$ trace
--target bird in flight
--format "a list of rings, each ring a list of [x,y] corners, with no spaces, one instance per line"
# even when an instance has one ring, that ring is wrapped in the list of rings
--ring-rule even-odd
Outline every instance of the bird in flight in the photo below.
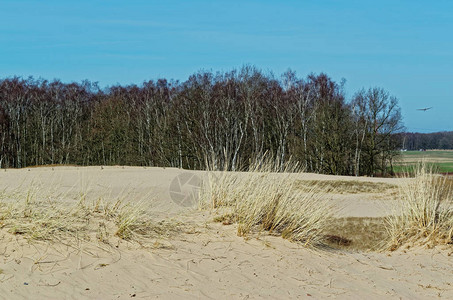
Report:
[[[434,107],[428,107],[426,108],[422,108],[416,110],[422,111],[426,111],[433,108]]]

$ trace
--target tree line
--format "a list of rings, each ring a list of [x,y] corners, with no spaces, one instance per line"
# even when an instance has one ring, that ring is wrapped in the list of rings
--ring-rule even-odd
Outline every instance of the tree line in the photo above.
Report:
[[[444,131],[446,132],[422,133],[414,133],[410,132],[406,133],[401,133],[402,149],[412,150],[429,149],[441,149],[445,150],[449,149],[453,149],[453,131]]]
[[[183,82],[165,80],[147,81],[140,85],[117,85],[102,89],[94,82],[68,83],[38,79],[13,77],[0,80],[0,168],[53,164],[162,166],[195,169],[211,168],[237,170],[269,152],[282,164],[290,159],[297,160],[309,172],[343,175],[371,175],[388,173],[400,145],[398,133],[403,129],[401,114],[397,99],[381,88],[360,89],[351,99],[346,99],[343,82],[337,83],[325,74],[311,74],[302,79],[290,70],[278,78],[247,65],[241,69],[223,73],[198,72]]]

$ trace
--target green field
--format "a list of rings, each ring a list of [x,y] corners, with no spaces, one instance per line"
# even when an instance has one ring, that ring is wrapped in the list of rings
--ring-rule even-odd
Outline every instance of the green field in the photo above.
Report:
[[[394,168],[394,172],[399,173],[409,171],[411,167],[415,166],[418,162],[423,160],[428,164],[433,166],[435,171],[441,173],[453,173],[453,151],[445,150],[429,150],[425,151],[410,151],[402,152],[399,160],[395,163]]]

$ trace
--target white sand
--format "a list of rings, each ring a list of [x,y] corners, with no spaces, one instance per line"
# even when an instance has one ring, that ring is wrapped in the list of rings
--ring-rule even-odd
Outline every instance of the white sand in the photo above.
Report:
[[[430,249],[412,249],[406,253],[402,251],[382,253],[355,253],[340,251],[309,250],[281,238],[263,235],[246,240],[236,235],[235,226],[224,226],[213,222],[209,212],[201,212],[178,205],[172,201],[169,192],[170,183],[177,175],[188,171],[173,169],[126,167],[59,167],[0,171],[0,190],[26,190],[33,181],[48,187],[50,192],[63,194],[67,201],[76,201],[81,191],[88,192],[89,197],[127,195],[130,201],[150,201],[152,213],[158,218],[176,217],[196,229],[178,234],[171,238],[160,241],[161,247],[145,248],[126,242],[110,247],[92,244],[80,244],[75,248],[56,243],[35,242],[30,244],[21,237],[0,231],[0,299],[127,299],[132,298],[197,299],[201,298],[224,299],[291,298],[317,299],[321,298],[374,299],[390,298],[401,299],[453,298],[453,256],[449,256],[453,251],[453,247]],[[341,216],[381,216],[389,213],[388,206],[381,204],[392,200],[390,195],[376,193],[329,195],[342,208]],[[338,177],[309,174],[303,174],[301,179],[320,180],[352,180],[375,181],[399,184],[397,179]],[[202,177],[204,172],[192,172]]]

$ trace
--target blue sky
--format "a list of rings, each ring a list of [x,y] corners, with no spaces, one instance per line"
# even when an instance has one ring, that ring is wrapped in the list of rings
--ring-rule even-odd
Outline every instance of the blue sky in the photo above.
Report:
[[[49,79],[58,78],[65,82],[87,79],[99,82],[101,86],[116,84],[140,83],[145,80],[161,78],[186,80],[188,76],[200,70],[224,71],[250,64],[279,75],[291,67],[301,78],[312,72],[325,72],[335,80],[347,79],[346,89],[349,97],[362,87],[383,87],[399,99],[406,127],[410,131],[429,132],[453,129],[453,1],[322,1],[111,1],[6,1],[0,0],[0,77],[19,76],[31,76]],[[433,106],[432,110],[422,113],[415,108]]]

